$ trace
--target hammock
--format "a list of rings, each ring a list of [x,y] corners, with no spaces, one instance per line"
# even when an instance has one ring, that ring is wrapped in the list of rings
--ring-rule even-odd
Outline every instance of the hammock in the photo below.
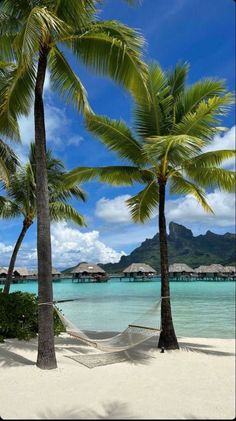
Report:
[[[112,337],[104,339],[93,339],[88,336],[69,321],[61,312],[54,304],[54,307],[68,334],[102,351],[108,352],[123,351],[131,348],[142,343],[148,339],[156,335],[160,335],[160,315],[161,299],[152,306],[149,310],[144,313],[124,330],[124,331]],[[153,326],[153,320],[155,315],[156,318],[159,313],[159,325],[156,320]],[[64,302],[68,300],[63,300]]]

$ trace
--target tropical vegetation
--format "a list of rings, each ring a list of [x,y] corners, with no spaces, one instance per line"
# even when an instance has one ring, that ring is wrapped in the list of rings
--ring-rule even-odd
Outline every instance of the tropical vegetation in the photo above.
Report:
[[[12,253],[9,265],[8,272],[5,282],[4,289],[4,293],[9,293],[12,277],[17,256],[24,238],[28,230],[31,226],[37,214],[36,199],[36,174],[35,151],[35,145],[31,144],[29,159],[25,165],[18,165],[15,171],[10,175],[8,183],[2,183],[5,194],[0,196],[0,218],[9,219],[15,218],[23,216],[23,226]],[[48,180],[49,196],[49,207],[50,219],[53,221],[70,220],[81,226],[85,226],[85,222],[83,216],[79,213],[67,202],[69,198],[76,198],[85,201],[85,194],[76,181],[70,181],[70,172],[66,172],[64,168],[63,162],[54,158],[50,150],[46,152]]]
[[[35,294],[18,291],[6,295],[0,291],[0,318],[1,322],[0,329],[0,343],[5,341],[3,340],[7,338],[17,338],[21,340],[28,340],[37,336],[38,328],[38,300]],[[58,335],[65,330],[55,310],[53,315],[54,319],[54,334]]]
[[[38,259],[39,303],[52,302],[53,297],[51,271],[50,221],[46,156],[46,137],[43,95],[46,72],[49,68],[52,88],[57,91],[65,101],[73,104],[77,110],[87,114],[90,110],[85,89],[81,81],[72,68],[66,56],[69,50],[80,61],[97,73],[109,76],[129,90],[139,99],[144,95],[145,87],[146,67],[141,59],[141,48],[143,44],[143,40],[138,33],[117,21],[99,21],[97,17],[98,5],[102,2],[95,0],[87,0],[83,1],[73,0],[3,0],[0,4],[0,114],[0,133],[12,139],[19,139],[18,117],[23,114],[27,116],[34,101],[34,108],[36,157],[36,197],[38,233],[37,238]],[[54,345],[53,324],[53,311],[51,305],[40,305],[39,312],[39,333],[37,366],[43,369],[57,368]],[[129,0],[130,5],[135,2]]]
[[[165,71],[157,64],[153,63],[149,67],[147,86],[147,96],[143,101],[136,104],[134,112],[134,132],[122,121],[116,121],[106,117],[94,115],[87,116],[86,127],[91,133],[102,141],[110,151],[116,152],[120,158],[132,164],[112,167],[88,168],[77,168],[73,174],[81,181],[87,181],[99,176],[100,181],[118,185],[128,185],[138,182],[144,184],[144,188],[137,194],[127,201],[133,221],[143,223],[154,216],[157,208],[158,212],[161,276],[161,294],[162,298],[161,317],[161,323],[162,329],[159,342],[159,347],[163,346],[167,349],[177,349],[178,345],[172,319],[169,280],[168,273],[168,254],[165,212],[166,194],[183,195],[192,195],[206,212],[214,213],[206,199],[206,188],[216,188],[226,191],[234,191],[235,185],[235,172],[222,168],[221,164],[227,159],[235,156],[235,150],[209,150],[213,137],[224,129],[218,126],[219,122],[233,101],[233,97],[222,80],[206,79],[200,80],[191,86],[187,86],[187,78],[189,70],[188,64],[177,64],[173,70]]]

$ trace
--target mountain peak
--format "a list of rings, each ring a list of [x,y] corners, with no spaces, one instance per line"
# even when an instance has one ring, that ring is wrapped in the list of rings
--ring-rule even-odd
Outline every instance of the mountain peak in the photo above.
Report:
[[[186,239],[191,239],[193,236],[192,231],[184,226],[173,222],[170,222],[169,227],[169,238],[174,240],[179,238],[177,237],[180,237]]]

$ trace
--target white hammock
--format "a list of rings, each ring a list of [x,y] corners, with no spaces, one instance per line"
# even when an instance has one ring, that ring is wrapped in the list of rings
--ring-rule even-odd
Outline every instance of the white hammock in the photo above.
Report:
[[[112,337],[104,339],[95,339],[88,337],[85,333],[80,330],[67,319],[55,305],[53,305],[68,334],[100,350],[108,352],[123,351],[131,348],[142,343],[148,339],[156,335],[159,335],[161,331],[160,328],[160,315],[161,299],[156,303],[146,312],[139,317],[133,324],[129,324],[127,328],[122,332]],[[154,317],[157,318],[157,314],[159,317],[159,325],[157,321],[153,325],[153,321]]]

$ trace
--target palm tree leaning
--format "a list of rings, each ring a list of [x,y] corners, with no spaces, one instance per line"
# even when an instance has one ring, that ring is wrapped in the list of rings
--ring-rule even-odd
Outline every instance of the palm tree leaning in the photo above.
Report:
[[[35,162],[35,149],[32,143],[28,162],[23,166],[18,165],[17,169],[10,177],[9,183],[4,183],[4,189],[6,194],[0,197],[0,218],[8,219],[23,216],[23,226],[12,253],[3,292],[7,294],[9,293],[12,277],[17,256],[23,240],[28,230],[32,224],[37,214],[36,201],[36,185]],[[70,172],[65,172],[63,163],[53,157],[49,149],[46,154],[47,163],[49,194],[49,207],[50,219],[53,221],[70,220],[81,226],[85,226],[84,218],[70,205],[66,202],[71,197],[77,198],[85,200],[85,195],[76,182],[69,182]]]
[[[144,222],[153,216],[153,211],[158,207],[159,219],[159,235],[161,270],[161,294],[162,298],[161,315],[162,332],[160,336],[159,347],[163,346],[167,349],[179,349],[172,319],[168,269],[168,254],[165,209],[166,194],[168,188],[170,194],[192,195],[207,212],[213,212],[206,200],[205,193],[206,188],[217,188],[227,191],[233,191],[235,184],[235,172],[221,168],[221,164],[226,159],[236,155],[234,150],[224,150],[204,152],[204,148],[210,145],[213,138],[222,128],[217,127],[219,118],[223,116],[232,102],[232,94],[228,93],[223,82],[219,80],[208,79],[202,80],[188,87],[186,85],[188,70],[188,64],[177,64],[173,71],[164,72],[158,64],[152,64],[149,68],[147,87],[148,95],[146,100],[136,105],[134,112],[134,123],[136,134],[127,127],[124,122],[112,120],[101,116],[91,115],[87,117],[86,125],[88,130],[97,137],[112,151],[116,152],[120,158],[130,162],[130,166],[126,165],[122,166],[93,168],[76,168],[71,175],[81,181],[88,181],[98,176],[100,181],[116,185],[132,185],[135,181],[146,185],[143,189],[127,201],[134,222]]]
[[[34,106],[36,158],[37,198],[37,232],[39,303],[39,325],[37,366],[43,369],[51,369],[57,366],[54,346],[53,323],[53,310],[51,305],[42,305],[53,300],[51,269],[51,253],[49,203],[47,186],[46,149],[46,138],[43,95],[46,71],[49,67],[52,86],[67,102],[72,102],[76,109],[84,113],[91,112],[87,99],[86,92],[79,77],[75,74],[66,57],[65,53],[70,50],[76,58],[99,74],[108,75],[140,98],[145,90],[146,67],[140,57],[143,40],[135,31],[117,21],[99,21],[96,17],[98,0],[60,0],[2,0],[0,7],[0,48],[2,60],[11,61],[10,65],[0,66],[0,132],[13,139],[19,138],[19,130],[17,122],[18,115],[28,114],[34,98]]]

